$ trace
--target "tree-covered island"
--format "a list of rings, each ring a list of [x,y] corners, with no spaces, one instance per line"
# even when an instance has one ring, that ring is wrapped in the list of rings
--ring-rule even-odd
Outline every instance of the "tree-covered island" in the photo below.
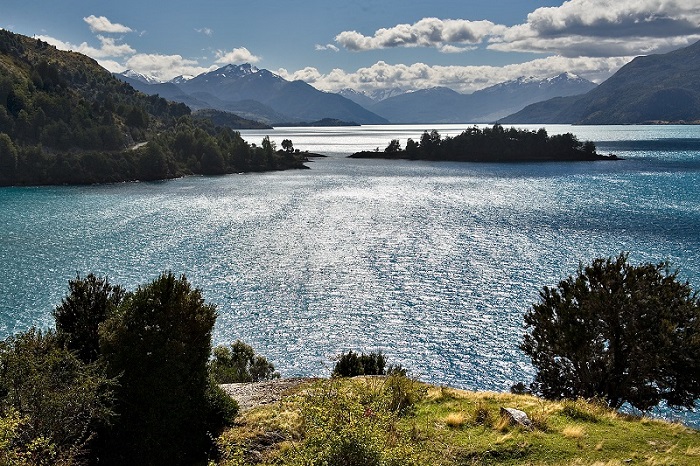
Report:
[[[183,104],[169,102],[158,96],[146,96],[118,79],[91,59],[79,53],[61,51],[45,42],[0,29],[0,186],[15,185],[77,184],[166,179],[191,174],[215,175],[241,172],[304,168],[305,155],[297,152],[277,151],[273,142],[266,137],[259,146],[249,144],[232,128],[214,125],[211,120],[191,115],[191,110]]]
[[[363,151],[352,154],[351,158],[375,158],[444,161],[479,162],[521,162],[618,160],[618,156],[597,154],[595,143],[589,141],[581,142],[571,133],[549,136],[544,128],[534,131],[513,128],[507,129],[496,123],[494,126],[481,129],[475,126],[468,128],[458,136],[442,138],[437,130],[425,131],[418,142],[408,138],[405,149],[401,148],[400,141],[394,138],[383,151]]]

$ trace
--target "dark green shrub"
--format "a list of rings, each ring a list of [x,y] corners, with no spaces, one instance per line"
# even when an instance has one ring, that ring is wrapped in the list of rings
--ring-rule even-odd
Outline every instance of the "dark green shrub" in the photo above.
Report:
[[[96,361],[100,355],[99,342],[99,326],[114,313],[125,295],[124,289],[119,286],[111,285],[106,277],[101,278],[89,273],[84,279],[79,275],[73,280],[69,280],[69,293],[55,309],[53,313],[57,334],[67,348],[75,352],[83,361],[90,362]]]
[[[102,464],[161,464],[166,465],[189,464],[202,460],[210,444],[208,433],[212,426],[208,426],[209,413],[208,398],[209,382],[207,364],[211,348],[211,334],[216,317],[215,306],[205,303],[200,290],[192,288],[184,276],[177,278],[171,273],[165,273],[151,283],[126,296],[116,313],[100,327],[102,357],[111,375],[119,376],[116,408],[120,421],[104,436],[107,444]]]
[[[238,340],[229,346],[218,346],[212,351],[213,356],[209,364],[209,372],[214,381],[219,384],[247,382],[254,382],[266,380],[270,380],[281,377],[276,371],[273,364],[267,361],[265,357],[256,355],[252,347],[241,341]]]
[[[96,429],[109,423],[113,418],[112,408],[114,380],[108,379],[100,365],[85,363],[62,346],[55,333],[51,332],[43,333],[35,329],[10,337],[0,344],[0,417],[17,416],[20,420],[13,434],[14,447],[22,451],[32,451],[33,464],[74,464],[85,454]]]
[[[388,397],[388,406],[389,410],[401,415],[411,412],[414,406],[422,397],[425,393],[425,389],[415,380],[407,377],[401,374],[394,374],[388,376],[386,380],[385,392]]]
[[[700,394],[700,302],[688,283],[679,281],[677,273],[670,270],[668,263],[631,265],[627,261],[628,256],[623,253],[617,257],[595,259],[589,266],[580,265],[577,274],[559,282],[555,288],[544,287],[540,294],[540,301],[532,306],[525,315],[526,332],[521,348],[531,359],[537,371],[534,387],[541,395],[551,399],[603,398],[611,408],[618,408],[627,402],[643,412],[664,401],[670,406],[692,408]]]
[[[337,361],[334,367],[332,375],[340,377],[351,377],[363,375],[385,375],[386,359],[381,352],[374,352],[367,354],[357,354],[351,350],[338,356]],[[403,370],[399,365],[399,370]]]

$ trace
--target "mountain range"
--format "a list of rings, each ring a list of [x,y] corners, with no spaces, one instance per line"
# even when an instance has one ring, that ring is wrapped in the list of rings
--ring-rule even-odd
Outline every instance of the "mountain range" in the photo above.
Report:
[[[579,96],[556,98],[533,104],[512,115],[502,119],[502,123],[514,124],[521,123],[562,123],[595,125],[608,124],[632,124],[674,122],[700,122],[700,41],[692,45],[664,54],[641,56],[634,59],[597,87],[583,95]]]
[[[411,92],[387,98],[369,106],[368,109],[394,123],[490,123],[515,112],[529,104],[559,96],[568,96],[582,94],[596,87],[594,83],[569,73],[564,73],[548,79],[522,78],[501,83],[469,94],[461,94],[445,87],[438,87]]]
[[[383,89],[365,93],[345,88],[337,94],[319,91],[302,81],[288,81],[269,71],[248,64],[227,66],[193,77],[178,77],[166,83],[158,82],[154,78],[131,71],[123,72],[117,76],[142,92],[187,104],[194,110],[213,109],[234,113],[243,118],[260,121],[270,124],[294,123],[324,119],[333,119],[364,124],[401,123],[440,123],[493,122],[530,104],[557,96],[567,96],[584,93],[595,87],[594,83],[567,73],[549,79],[521,78],[503,83],[469,94],[462,94],[445,87],[439,87],[409,92],[400,88]]]
[[[128,71],[118,76],[137,89],[150,95],[157,94],[168,99],[184,103],[194,109],[214,109],[235,113],[244,118],[258,120],[267,123],[284,123],[319,120],[329,118],[362,124],[385,124],[387,120],[375,114],[356,103],[338,94],[323,92],[302,81],[288,81],[276,74],[264,69],[259,69],[249,64],[229,65],[188,79],[181,77],[175,82],[153,84],[149,79],[141,79]]]
[[[502,83],[468,94],[462,94],[443,86],[413,91],[396,88],[367,92],[345,89],[336,94],[320,91],[301,81],[288,81],[273,73],[250,65],[229,65],[195,77],[179,77],[167,83],[157,83],[151,78],[130,71],[118,76],[140,91],[186,104],[193,109],[214,109],[238,114],[243,118],[261,121],[267,124],[295,123],[328,119],[365,124],[400,123],[488,123],[496,121],[507,124],[538,123],[621,124],[700,121],[700,41],[688,47],[664,54],[637,57],[599,86],[568,72],[546,79],[523,77]]]

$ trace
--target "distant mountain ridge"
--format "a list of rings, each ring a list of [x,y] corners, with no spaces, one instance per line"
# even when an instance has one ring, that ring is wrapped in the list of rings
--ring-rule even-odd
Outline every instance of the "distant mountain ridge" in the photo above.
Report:
[[[461,94],[444,86],[410,92],[384,99],[370,106],[370,110],[395,123],[490,123],[506,116],[532,103],[560,96],[567,96],[584,94],[597,86],[593,83],[570,73],[563,73],[554,77],[543,79],[523,77],[502,83],[468,94]]]
[[[148,95],[157,94],[167,99],[184,103],[194,110],[212,109],[234,113],[245,119],[261,121],[267,124],[281,124],[328,119],[353,122],[361,124],[406,123],[491,123],[515,112],[530,104],[556,97],[584,94],[594,88],[595,84],[570,73],[565,73],[549,78],[521,77],[468,94],[461,94],[449,88],[441,87],[411,91],[399,88],[381,89],[370,92],[344,89],[336,93],[319,91],[303,81],[288,81],[276,74],[249,64],[235,65],[231,64],[193,77],[179,76],[168,82],[158,82],[155,78],[129,70],[116,76]]]
[[[270,124],[285,122],[321,120],[327,118],[356,122],[362,124],[380,124],[389,122],[356,103],[337,94],[323,92],[302,81],[288,81],[276,74],[264,69],[260,69],[250,64],[228,65],[192,78],[177,77],[176,82],[162,83],[152,83],[147,77],[122,74],[117,75],[139,90],[150,95],[157,94],[170,100],[185,103],[195,110],[208,108],[236,113],[244,118],[257,120]]]
[[[581,96],[554,99],[536,103],[502,119],[501,122],[510,124],[521,123],[561,123],[598,125],[605,124],[632,124],[666,122],[700,122],[700,41],[687,47],[664,54],[637,57],[596,88]]]
[[[336,92],[339,94],[365,107],[366,108],[376,103],[386,99],[392,97],[404,94],[410,91],[400,88],[378,89],[371,91],[358,91],[350,88],[346,88]]]

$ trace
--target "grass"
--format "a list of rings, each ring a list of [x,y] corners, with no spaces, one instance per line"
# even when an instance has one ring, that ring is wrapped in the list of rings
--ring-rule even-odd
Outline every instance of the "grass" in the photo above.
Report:
[[[618,414],[600,404],[581,401],[548,402],[532,396],[484,392],[470,392],[426,385],[404,379],[356,378],[321,380],[304,386],[278,404],[258,408],[241,415],[236,426],[219,437],[222,466],[257,465],[314,465],[329,464],[461,466],[482,465],[579,465],[583,466],[664,465],[688,466],[700,464],[700,432],[678,424]],[[527,429],[512,425],[500,415],[500,407],[512,407],[526,412],[533,422],[533,428]],[[396,405],[397,396],[407,400],[408,405]]]

